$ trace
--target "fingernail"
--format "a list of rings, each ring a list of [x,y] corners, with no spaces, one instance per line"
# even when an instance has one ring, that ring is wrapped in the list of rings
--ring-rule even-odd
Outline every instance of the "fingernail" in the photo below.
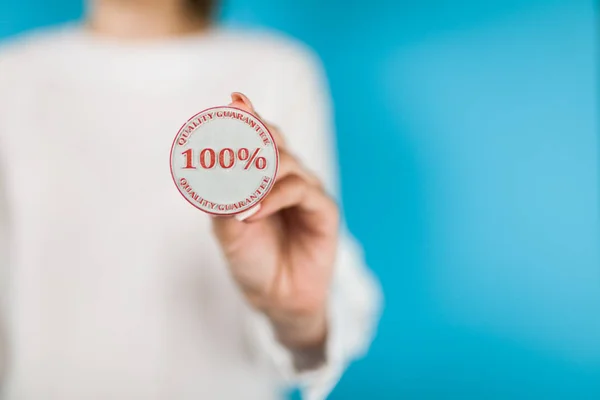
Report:
[[[241,222],[254,215],[260,210],[261,206],[260,204],[257,205],[243,212],[236,215],[235,216],[236,219]]]
[[[245,105],[248,109],[253,110],[254,110],[253,104],[252,103],[247,96],[240,92],[234,92],[231,94],[232,102],[235,103],[240,102]]]

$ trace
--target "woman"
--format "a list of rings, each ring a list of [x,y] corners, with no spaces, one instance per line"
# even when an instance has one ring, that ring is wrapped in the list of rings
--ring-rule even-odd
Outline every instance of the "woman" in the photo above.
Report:
[[[334,385],[345,364],[366,348],[375,321],[378,291],[349,238],[338,236],[338,209],[323,188],[334,189],[329,138],[329,111],[316,61],[301,46],[272,36],[222,31],[208,24],[213,4],[207,1],[137,0],[97,0],[90,2],[87,24],[38,33],[6,46],[0,56],[0,145],[3,243],[8,251],[3,263],[4,394],[6,399],[277,399],[280,376],[304,387],[308,398],[323,398]],[[202,109],[228,102],[227,95],[236,89],[250,96],[234,92],[231,102],[277,124],[281,161],[277,183],[256,214],[242,221],[234,218],[209,218],[182,200],[171,180],[167,162],[169,146],[180,124]]]

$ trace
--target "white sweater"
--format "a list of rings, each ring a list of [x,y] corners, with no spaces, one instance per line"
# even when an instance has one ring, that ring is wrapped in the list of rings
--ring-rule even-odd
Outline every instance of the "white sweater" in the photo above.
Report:
[[[329,105],[317,62],[303,46],[269,35],[214,31],[208,34],[149,43],[124,43],[94,36],[75,26],[29,35],[5,46],[0,53],[0,212],[2,330],[3,398],[10,400],[146,400],[223,399],[266,400],[280,397],[280,376],[306,385],[308,398],[323,398],[336,382],[346,363],[366,349],[376,323],[379,294],[377,285],[362,263],[357,248],[346,235],[341,242],[331,299],[327,365],[318,370],[300,374],[293,370],[289,353],[275,341],[268,321],[247,307],[230,276],[211,231],[209,218],[185,202],[173,184],[169,170],[169,146],[182,123],[202,109],[229,103],[232,90],[247,93],[262,117],[280,126],[291,149],[335,191]]]

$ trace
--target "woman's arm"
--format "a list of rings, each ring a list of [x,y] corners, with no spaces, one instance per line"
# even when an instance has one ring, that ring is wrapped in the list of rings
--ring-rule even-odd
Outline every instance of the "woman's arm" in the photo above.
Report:
[[[259,348],[268,355],[287,380],[303,387],[306,399],[323,399],[335,385],[348,363],[364,353],[370,344],[378,320],[381,301],[381,293],[379,285],[364,263],[361,249],[343,226],[339,235],[327,302],[327,335],[323,354],[311,348],[304,351],[284,346],[276,338],[272,322],[259,313],[252,313],[250,331]],[[287,65],[282,66],[286,76],[285,82],[279,87],[280,111],[277,115],[281,116],[275,123],[285,140],[287,149],[309,170],[313,172],[323,183],[327,192],[335,198],[338,193],[338,183],[331,107],[323,74],[319,64],[310,54],[304,53],[287,60]]]

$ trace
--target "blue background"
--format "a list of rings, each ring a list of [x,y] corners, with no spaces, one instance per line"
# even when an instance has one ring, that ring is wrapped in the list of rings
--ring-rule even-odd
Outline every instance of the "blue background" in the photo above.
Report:
[[[368,262],[381,279],[386,294],[386,307],[377,338],[368,357],[353,365],[331,397],[337,399],[600,399],[600,287],[598,165],[597,36],[593,1],[568,0],[366,1],[346,0],[231,0],[226,4],[223,18],[228,24],[265,26],[282,30],[308,43],[323,57],[335,101],[344,203],[349,227],[365,246]],[[0,2],[0,37],[30,28],[76,18],[83,12],[80,2],[72,0],[17,0]]]

